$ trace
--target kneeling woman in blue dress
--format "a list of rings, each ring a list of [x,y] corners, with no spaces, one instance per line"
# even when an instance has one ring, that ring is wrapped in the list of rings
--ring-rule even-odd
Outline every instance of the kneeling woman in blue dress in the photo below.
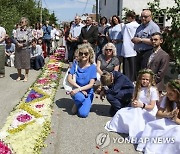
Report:
[[[73,86],[73,90],[70,93],[71,96],[75,103],[72,110],[73,113],[77,113],[79,117],[83,117],[83,118],[87,117],[90,111],[90,110],[94,95],[93,86],[97,77],[96,78],[97,71],[96,67],[93,63],[95,58],[94,51],[90,44],[86,43],[78,46],[79,57],[78,58],[78,62],[77,64],[73,64],[70,70],[68,75],[68,79],[69,83]],[[76,81],[73,80],[73,79],[74,73],[76,77]]]
[[[31,48],[31,67],[36,70],[37,70],[41,69],[44,65],[44,59],[42,49],[43,48],[39,45],[37,45],[37,40],[35,39],[33,39],[31,43],[32,47]]]
[[[147,154],[179,154],[180,152],[180,80],[172,80],[167,83],[166,90],[167,94],[163,98],[160,105],[160,108],[157,113],[157,118],[161,118],[154,121],[150,122],[147,123],[140,140],[138,145],[137,148],[138,151],[143,151]]]
[[[147,122],[154,120],[158,109],[157,108],[156,103],[159,99],[159,95],[157,89],[155,85],[154,77],[154,73],[149,69],[145,69],[140,71],[138,77],[135,88],[132,101],[132,107],[129,107],[123,108],[116,112],[116,113],[112,119],[112,120],[106,123],[105,129],[109,131],[113,131],[115,132],[129,134],[130,140],[132,137],[133,141],[133,142],[137,142],[143,131]]]

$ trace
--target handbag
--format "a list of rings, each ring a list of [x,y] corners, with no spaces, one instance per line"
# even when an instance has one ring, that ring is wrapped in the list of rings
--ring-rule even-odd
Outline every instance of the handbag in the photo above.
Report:
[[[69,83],[68,78],[68,76],[70,68],[69,67],[64,77],[63,82],[63,86],[65,90],[65,91],[69,92],[73,90],[73,86]],[[77,69],[78,65],[77,67],[78,64],[76,64],[75,69],[75,71],[73,75],[72,76],[73,80],[76,82],[76,75]]]

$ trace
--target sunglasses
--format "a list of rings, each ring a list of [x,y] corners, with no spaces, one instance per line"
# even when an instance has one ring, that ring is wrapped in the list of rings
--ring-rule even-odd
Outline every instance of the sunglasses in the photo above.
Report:
[[[107,51],[112,51],[114,49],[104,49]]]
[[[84,56],[82,55],[88,56],[90,54],[87,52],[79,52],[79,56]]]
[[[141,16],[141,18],[148,18],[150,16]]]

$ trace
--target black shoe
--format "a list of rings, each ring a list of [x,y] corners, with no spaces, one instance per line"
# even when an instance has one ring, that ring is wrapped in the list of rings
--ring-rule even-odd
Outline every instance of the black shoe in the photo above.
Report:
[[[109,114],[113,117],[116,113],[115,109],[112,107],[111,107],[109,111]]]

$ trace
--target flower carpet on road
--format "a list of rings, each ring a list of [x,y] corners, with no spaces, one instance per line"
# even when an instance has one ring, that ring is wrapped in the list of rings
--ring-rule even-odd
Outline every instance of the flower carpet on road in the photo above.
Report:
[[[50,132],[50,128],[52,111],[53,102],[59,82],[61,73],[62,63],[60,62],[62,57],[60,56],[61,52],[60,51],[51,56],[49,61],[38,78],[33,84],[27,91],[21,100],[18,104],[13,110],[10,114],[6,121],[5,125],[3,127],[0,131],[0,154],[37,154],[41,153],[41,148],[45,146],[44,141]]]

